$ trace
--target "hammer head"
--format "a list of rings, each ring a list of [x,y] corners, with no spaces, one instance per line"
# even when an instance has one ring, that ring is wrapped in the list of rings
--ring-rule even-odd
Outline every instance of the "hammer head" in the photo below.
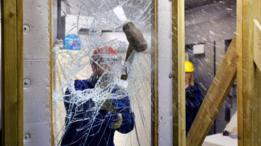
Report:
[[[129,22],[125,24],[124,23],[123,30],[126,35],[127,39],[129,43],[129,48],[131,48],[137,51],[137,52],[141,52],[146,50],[147,48],[147,43],[141,31],[136,27],[134,23],[130,22]]]

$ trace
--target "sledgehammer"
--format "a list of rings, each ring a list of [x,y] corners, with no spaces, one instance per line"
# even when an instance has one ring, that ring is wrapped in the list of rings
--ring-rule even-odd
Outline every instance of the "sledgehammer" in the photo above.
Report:
[[[141,31],[136,27],[134,23],[130,22],[127,23],[123,25],[123,30],[126,36],[129,43],[125,60],[125,64],[126,64],[130,56],[134,50],[138,52],[142,52],[146,50],[147,48],[147,43]],[[122,80],[127,80],[128,76],[126,69],[125,70],[125,74],[122,74],[121,77]]]

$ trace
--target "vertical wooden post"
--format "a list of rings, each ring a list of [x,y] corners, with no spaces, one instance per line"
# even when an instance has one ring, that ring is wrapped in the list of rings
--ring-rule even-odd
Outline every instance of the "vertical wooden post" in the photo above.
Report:
[[[237,77],[238,83],[238,117],[239,139],[239,146],[260,146],[261,144],[260,138],[261,132],[261,114],[260,116],[261,108],[260,109],[261,102],[261,71],[257,65],[261,63],[259,60],[254,61],[254,55],[255,51],[261,50],[261,31],[258,26],[259,24],[261,25],[261,0],[238,0],[237,21],[237,35],[238,33],[237,45],[240,58],[238,65],[238,73]]]
[[[55,144],[54,128],[53,125],[54,121],[53,116],[53,105],[52,107],[53,103],[52,104],[53,100],[53,96],[52,98],[53,94],[53,49],[52,51],[53,47],[53,23],[52,25],[53,21],[53,18],[52,13],[53,9],[52,8],[52,4],[53,0],[48,0],[49,14],[48,13],[49,21],[49,37],[50,49],[50,53],[49,57],[50,57],[49,63],[50,69],[50,77],[49,81],[50,85],[50,93],[49,97],[50,113],[51,124],[50,125],[50,138],[51,136],[50,140],[51,146],[54,146]]]
[[[153,103],[152,109],[152,113],[151,111],[152,117],[152,146],[158,146],[159,144],[158,137],[159,139],[158,130],[158,118],[159,114],[158,109],[159,105],[158,107],[158,0],[154,0],[153,7],[153,14],[154,16],[152,21],[153,25],[152,36],[152,58],[151,56],[153,66],[152,77],[152,86],[151,91],[153,96],[152,97],[152,105]]]
[[[185,73],[184,69],[185,55],[185,22],[184,17],[185,13],[184,0],[173,0],[172,3],[172,46],[173,44],[172,51],[172,65],[173,75],[172,84],[173,88],[172,92],[173,96],[173,146],[185,146],[186,144],[185,123]]]
[[[3,146],[23,146],[23,0],[2,0],[2,72],[2,85],[3,91],[2,95],[3,101]]]
[[[243,74],[242,67],[242,13],[242,4],[243,0],[237,0],[237,20],[236,18],[237,25],[236,32],[237,30],[236,45],[236,46],[239,58],[238,60],[237,69],[237,108],[238,112],[237,116],[238,120],[238,133],[239,137],[238,144],[239,146],[243,146],[243,140],[240,138],[244,137],[244,135],[243,128],[242,129],[241,126],[243,127],[243,106],[242,97],[243,97],[242,92],[242,72]]]

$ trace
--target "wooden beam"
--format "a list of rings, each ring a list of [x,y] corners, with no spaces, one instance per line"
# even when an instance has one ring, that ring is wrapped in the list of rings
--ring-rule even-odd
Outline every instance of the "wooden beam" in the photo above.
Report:
[[[188,134],[187,139],[187,145],[190,146],[201,146],[204,140],[204,139],[209,131],[221,108],[233,82],[236,76],[236,71],[237,65],[236,67],[238,56],[236,50],[235,44],[235,40],[234,39],[231,43],[227,53],[221,64],[215,77],[206,95],[197,115]]]
[[[3,145],[8,146],[23,146],[23,15],[23,0],[2,0],[2,53],[2,83],[3,115]]]
[[[185,74],[184,70],[185,54],[185,33],[184,29],[185,25],[184,18],[185,13],[184,6],[184,0],[175,0],[173,1],[172,2],[172,35],[172,64],[173,76],[172,83],[173,91],[172,89],[173,97],[173,146],[185,146],[186,144],[185,117]]]
[[[50,57],[49,63],[50,69],[49,74],[50,92],[49,99],[50,111],[50,117],[51,121],[50,128],[50,140],[51,146],[54,146],[55,144],[54,127],[53,123],[54,123],[53,106],[53,97],[52,99],[53,93],[53,49],[53,16],[53,10],[52,8],[53,0],[48,0],[48,5],[49,9],[48,13],[49,17],[49,37],[50,53],[49,57]]]
[[[17,57],[18,73],[17,71],[18,77],[18,117],[18,146],[23,146],[24,144],[24,109],[23,111],[24,107],[24,92],[23,83],[24,77],[23,70],[24,66],[23,63],[24,59],[23,52],[23,15],[23,0],[16,0],[17,2],[17,41],[18,59]],[[11,110],[10,112],[12,112]]]
[[[261,132],[261,114],[260,116],[261,108],[260,109],[261,102],[261,97],[260,99],[261,91],[261,71],[258,69],[261,63],[259,59],[254,56],[259,54],[260,41],[258,38],[260,34],[259,30],[257,25],[261,23],[261,0],[238,0],[237,27],[238,40],[237,41],[238,50],[240,57],[238,65],[238,72],[237,76],[238,80],[238,117],[239,139],[239,146],[260,146],[261,144],[260,138]]]
[[[238,60],[237,69],[237,107],[238,113],[237,111],[238,127],[238,137],[244,137],[243,130],[244,129],[240,127],[243,126],[243,108],[244,104],[242,101],[243,96],[242,93],[242,73],[243,73],[242,68],[242,24],[243,18],[242,14],[243,0],[237,0],[237,20],[236,18],[237,26],[236,31],[237,35],[236,40],[236,46],[239,58]],[[238,144],[239,146],[243,146],[242,139],[239,139]]]
[[[153,7],[153,15],[154,15],[153,19],[153,23],[152,42],[152,57],[151,57],[153,65],[152,77],[151,77],[153,85],[152,83],[152,87],[151,89],[152,97],[152,104],[153,104],[151,113],[152,117],[152,146],[158,146],[159,144],[159,136],[158,132],[159,128],[159,111],[158,106],[159,108],[158,101],[159,103],[158,96],[158,2],[159,2],[158,0],[154,0]]]

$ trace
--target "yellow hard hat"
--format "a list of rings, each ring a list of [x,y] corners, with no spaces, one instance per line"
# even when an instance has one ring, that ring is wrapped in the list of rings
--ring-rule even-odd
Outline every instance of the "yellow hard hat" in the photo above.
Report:
[[[185,61],[185,72],[190,73],[194,72],[194,67],[193,63],[189,61]]]

